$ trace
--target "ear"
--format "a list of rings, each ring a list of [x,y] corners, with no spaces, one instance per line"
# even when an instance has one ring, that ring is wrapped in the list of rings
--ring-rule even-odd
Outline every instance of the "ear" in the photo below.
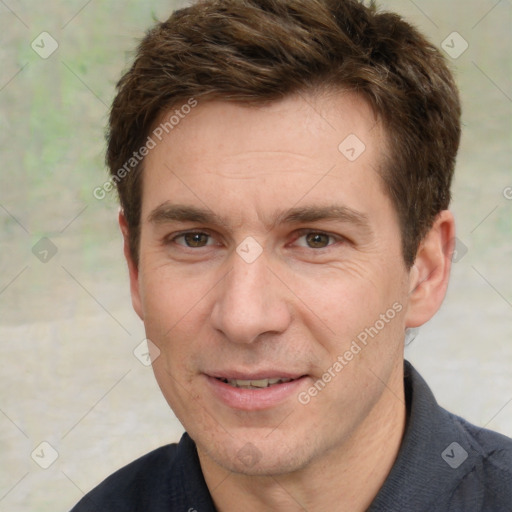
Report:
[[[409,274],[409,298],[408,307],[405,319],[406,327],[418,327],[430,320],[439,309],[445,297],[448,285],[455,242],[455,224],[452,212],[445,210],[438,214],[431,228],[420,244],[414,264]]]
[[[119,211],[119,224],[124,240],[124,255],[127,262],[129,273],[131,295],[133,308],[140,318],[143,320],[143,312],[142,303],[140,295],[139,282],[138,280],[139,274],[138,268],[134,261],[130,250],[129,237],[129,230],[127,221],[122,210]]]

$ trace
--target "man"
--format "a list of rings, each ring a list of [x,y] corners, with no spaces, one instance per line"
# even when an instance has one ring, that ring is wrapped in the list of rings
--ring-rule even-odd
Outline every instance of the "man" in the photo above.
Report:
[[[402,355],[406,332],[427,322],[441,306],[448,283],[455,230],[449,207],[450,187],[460,135],[460,108],[457,90],[441,54],[401,17],[352,0],[205,0],[174,13],[168,21],[153,28],[141,43],[133,66],[121,79],[111,113],[107,161],[123,207],[118,220],[124,237],[134,309],[144,322],[155,375],[166,400],[187,431],[179,444],[160,448],[115,473],[85,497],[74,511],[362,511],[512,511],[512,440],[472,425],[440,408],[423,380]]]

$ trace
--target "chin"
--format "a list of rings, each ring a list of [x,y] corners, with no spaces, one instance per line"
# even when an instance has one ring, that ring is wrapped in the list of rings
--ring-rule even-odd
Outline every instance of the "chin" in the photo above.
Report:
[[[214,440],[207,440],[207,446],[216,448],[201,451],[207,452],[207,456],[218,465],[231,472],[248,476],[277,476],[296,472],[309,465],[314,458],[317,447],[313,446],[311,440],[303,440],[294,443],[290,441],[290,436],[285,434],[277,435],[273,433],[268,437],[262,439],[261,435],[247,435]]]

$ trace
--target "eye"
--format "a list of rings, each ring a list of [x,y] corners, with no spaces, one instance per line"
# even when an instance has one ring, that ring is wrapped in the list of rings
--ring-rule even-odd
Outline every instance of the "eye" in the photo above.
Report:
[[[314,232],[310,231],[300,235],[296,240],[297,245],[304,247],[315,249],[323,249],[336,242],[337,238],[332,235],[326,233],[320,232]]]
[[[206,233],[202,232],[186,232],[188,233],[183,233],[173,238],[172,237],[172,241],[180,245],[192,248],[199,248],[204,247],[208,245],[212,245],[213,241],[210,235]]]

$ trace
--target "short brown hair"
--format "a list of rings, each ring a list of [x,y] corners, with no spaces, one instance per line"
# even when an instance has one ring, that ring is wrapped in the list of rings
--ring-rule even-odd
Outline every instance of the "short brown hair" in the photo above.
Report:
[[[139,248],[143,161],[132,161],[133,169],[127,169],[126,164],[145,142],[157,119],[170,108],[189,102],[191,98],[214,99],[255,104],[278,100],[293,93],[329,87],[353,91],[365,98],[382,121],[388,138],[388,150],[380,170],[384,186],[396,209],[401,228],[403,257],[407,267],[413,264],[419,244],[431,226],[437,214],[449,206],[450,189],[460,137],[460,105],[458,92],[443,55],[413,27],[396,14],[379,11],[373,2],[367,6],[356,0],[201,0],[190,6],[174,12],[168,20],[153,27],[140,43],[134,63],[117,85],[118,92],[111,109],[106,160],[116,186],[129,228],[131,254],[137,264]]]

